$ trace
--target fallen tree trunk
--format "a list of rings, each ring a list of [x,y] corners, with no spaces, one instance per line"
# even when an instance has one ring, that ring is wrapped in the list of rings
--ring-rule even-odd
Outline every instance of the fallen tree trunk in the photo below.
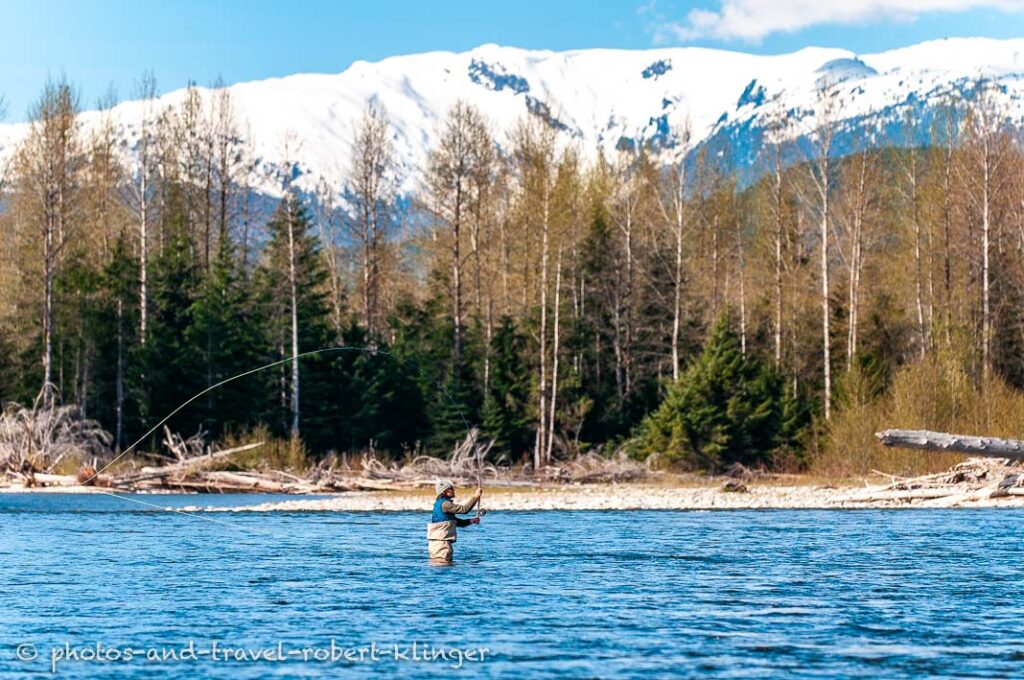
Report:
[[[935,432],[923,430],[909,430],[889,429],[875,434],[881,444],[888,447],[904,448],[920,450],[970,454],[971,455],[1014,460],[1024,460],[1024,441]]]
[[[869,493],[865,495],[855,496],[843,499],[846,502],[873,502],[903,500],[936,499],[952,495],[958,491],[954,488],[922,488],[910,490],[882,490]]]
[[[989,499],[995,499],[1007,495],[1004,493],[997,493],[1000,482],[996,481],[982,487],[969,489],[924,503],[930,507],[954,507],[965,503]]]
[[[238,487],[253,491],[280,493],[285,491],[285,485],[259,476],[223,471],[203,473],[197,481],[219,485]]]
[[[143,467],[138,473],[122,475],[116,478],[115,483],[119,485],[136,483],[142,481],[171,476],[185,475],[200,470],[208,464],[219,461],[234,454],[256,448],[263,445],[263,441],[225,450],[185,460],[179,463],[158,467]]]
[[[32,477],[37,485],[42,486],[75,486],[79,485],[79,481],[75,475],[62,475],[46,473],[34,473]]]

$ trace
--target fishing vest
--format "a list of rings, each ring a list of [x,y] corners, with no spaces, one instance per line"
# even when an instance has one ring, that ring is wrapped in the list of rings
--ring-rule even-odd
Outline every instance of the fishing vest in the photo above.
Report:
[[[427,526],[427,536],[428,540],[435,541],[439,540],[451,542],[455,542],[457,537],[456,522],[456,514],[445,512],[441,508],[444,502],[450,500],[442,496],[437,498],[434,505],[431,521]]]
[[[450,500],[448,497],[441,496],[436,499],[433,509],[431,521],[433,523],[449,521],[456,521],[456,516],[454,513],[444,512],[442,508],[443,503]]]

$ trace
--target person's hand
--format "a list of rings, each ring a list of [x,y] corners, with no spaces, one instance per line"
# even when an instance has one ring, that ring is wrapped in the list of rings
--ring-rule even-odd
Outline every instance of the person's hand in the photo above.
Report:
[[[470,524],[474,525],[478,525],[480,523],[480,519],[479,517],[475,517],[470,520]]]

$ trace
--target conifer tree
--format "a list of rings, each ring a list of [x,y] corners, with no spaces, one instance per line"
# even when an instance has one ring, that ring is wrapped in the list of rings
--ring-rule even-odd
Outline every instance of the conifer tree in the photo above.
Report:
[[[205,383],[199,350],[192,342],[192,330],[194,307],[201,284],[200,266],[189,238],[180,231],[173,235],[152,263],[150,274],[150,316],[147,342],[142,351],[145,379],[141,387],[145,395],[144,426],[151,426],[205,387]],[[193,407],[180,412],[169,425],[173,431],[191,433],[197,432],[202,421],[202,412]]]
[[[784,415],[793,420],[793,413],[784,414],[783,403],[784,386],[781,377],[755,359],[742,353],[739,339],[730,326],[727,316],[723,315],[716,324],[702,354],[670,388],[663,403],[642,422],[632,445],[635,452],[644,457],[654,454],[663,455],[668,461],[692,469],[715,471],[734,462],[750,465],[767,464],[783,433]]]
[[[281,202],[267,226],[270,237],[258,273],[261,303],[268,327],[268,339],[276,357],[282,359],[334,345],[338,342],[332,330],[326,290],[327,274],[319,250],[319,242],[312,229],[307,210],[296,195],[290,191]],[[339,364],[337,355],[317,355],[297,360],[297,371],[293,362],[283,365],[276,376],[281,432],[301,436],[314,450],[327,448],[331,442],[331,410],[329,397]],[[299,406],[305,400],[310,408],[304,411]]]
[[[113,423],[114,447],[118,452],[126,445],[128,433],[137,429],[138,407],[137,395],[133,396],[129,383],[130,377],[138,370],[139,300],[139,263],[130,254],[123,233],[115,244],[110,261],[103,271],[105,327],[98,339],[100,350],[99,368],[103,372],[107,388],[99,403],[101,409],[97,415],[102,422]]]
[[[524,360],[527,339],[518,331],[512,318],[506,315],[501,318],[491,343],[491,381],[484,401],[483,414],[483,427],[487,437],[495,439],[493,451],[497,455],[506,454],[515,459],[528,452],[532,444],[531,429],[532,419],[530,399],[530,371]]]
[[[265,326],[256,307],[251,283],[239,269],[230,237],[225,236],[219,243],[211,269],[200,284],[192,311],[193,322],[186,337],[200,358],[206,388],[265,363],[269,354],[265,340]],[[263,373],[231,382],[209,393],[203,403],[204,427],[214,437],[221,435],[225,424],[252,425],[269,407],[267,395],[271,393],[267,375]]]

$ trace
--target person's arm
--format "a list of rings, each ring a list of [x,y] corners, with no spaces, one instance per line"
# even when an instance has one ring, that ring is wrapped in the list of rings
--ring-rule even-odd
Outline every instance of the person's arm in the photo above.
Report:
[[[456,503],[451,500],[446,500],[442,505],[442,511],[447,513],[460,514],[467,514],[474,508],[480,499],[481,491],[478,489],[476,493],[465,503]]]

